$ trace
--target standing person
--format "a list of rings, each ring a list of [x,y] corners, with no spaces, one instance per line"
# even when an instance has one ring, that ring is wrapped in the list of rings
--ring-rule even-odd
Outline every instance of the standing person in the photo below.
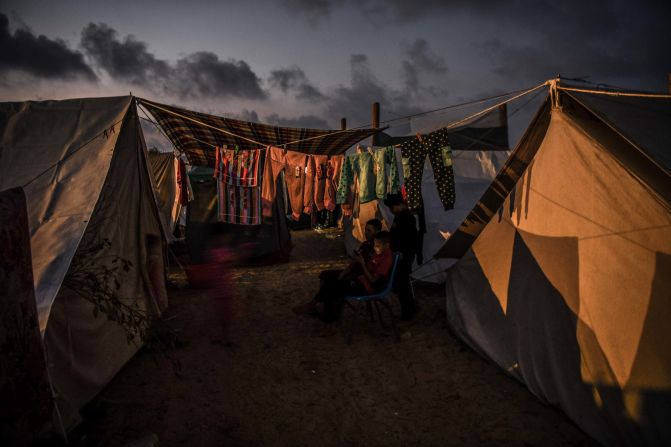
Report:
[[[415,217],[409,210],[401,195],[399,194],[389,194],[383,203],[391,210],[395,217],[390,231],[391,237],[391,249],[401,254],[398,266],[395,286],[395,290],[399,297],[403,321],[408,321],[412,319],[416,310],[410,287],[410,276],[418,245],[418,232]]]

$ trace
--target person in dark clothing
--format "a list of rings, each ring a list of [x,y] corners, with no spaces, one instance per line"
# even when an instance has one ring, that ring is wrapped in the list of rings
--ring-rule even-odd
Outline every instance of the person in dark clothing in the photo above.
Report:
[[[395,217],[390,231],[392,251],[400,253],[401,255],[397,269],[397,273],[395,287],[401,306],[402,320],[407,321],[412,319],[416,310],[410,287],[410,276],[418,245],[418,232],[415,218],[413,214],[409,211],[407,206],[400,194],[389,194],[383,203],[391,210]]]

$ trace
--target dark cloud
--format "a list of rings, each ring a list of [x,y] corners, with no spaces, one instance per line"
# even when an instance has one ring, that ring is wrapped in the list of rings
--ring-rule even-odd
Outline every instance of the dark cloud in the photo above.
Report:
[[[189,54],[179,59],[174,65],[159,59],[149,52],[146,44],[130,36],[120,39],[117,32],[105,24],[95,24],[91,23],[82,31],[81,44],[87,54],[91,58],[115,80],[127,82],[154,90],[184,98],[193,97],[201,98],[212,97],[233,97],[247,99],[266,99],[267,93],[261,88],[261,81],[246,62],[234,60],[222,60],[214,53],[202,51]]]
[[[286,127],[309,128],[324,129],[328,129],[330,128],[326,120],[314,115],[302,115],[296,118],[292,118],[282,117],[275,113],[274,113],[265,117],[265,122],[269,124]]]
[[[317,101],[325,99],[324,94],[319,91],[316,87],[309,82],[303,70],[296,66],[284,69],[272,70],[268,80],[270,85],[281,90],[284,94],[290,91],[296,92],[296,98],[300,100],[311,101]]]
[[[97,24],[91,23],[82,30],[81,37],[81,44],[87,54],[98,66],[106,71],[112,78],[132,83],[138,85],[148,85],[158,82],[163,82],[170,77],[171,68],[167,62],[158,59],[148,51],[146,43],[136,40],[131,34],[121,41],[116,31],[103,23]]]
[[[198,52],[189,55],[177,61],[175,72],[175,83],[171,87],[183,98],[191,95],[199,97],[220,96],[228,96],[249,99],[266,99],[267,93],[261,88],[260,80],[246,62],[230,59],[226,61],[220,60],[216,54],[209,52]]]
[[[418,112],[421,110],[412,104],[412,98],[405,92],[399,92],[387,86],[376,77],[371,71],[367,56],[362,54],[355,54],[350,57],[351,75],[351,81],[349,86],[341,85],[335,88],[328,100],[326,110],[328,116],[347,118],[349,127],[367,124],[371,122],[371,104],[379,101],[381,110],[381,120],[395,116],[403,116]]]
[[[616,78],[629,85],[639,84],[664,86],[664,75],[671,70],[671,61],[666,55],[671,44],[671,37],[668,31],[668,20],[671,16],[671,2],[664,3],[646,2],[636,3],[634,11],[629,3],[602,1],[589,2],[559,2],[546,5],[545,14],[533,11],[519,19],[522,24],[535,23],[534,31],[530,32],[525,44],[510,43],[502,39],[487,39],[479,44],[478,49],[484,57],[491,61],[494,73],[503,78],[534,82],[560,75],[587,77],[594,81]]]
[[[43,35],[36,36],[29,30],[24,28],[16,29],[12,35],[9,28],[9,21],[6,15],[0,13],[0,73],[5,74],[13,70],[25,72],[41,78],[58,79],[65,79],[82,78],[89,81],[97,81],[97,77],[85,61],[82,53],[69,48],[64,41],[57,39],[53,40]]]
[[[337,2],[330,0],[282,0],[282,4],[287,11],[301,15],[308,19],[311,24],[316,25],[320,20],[330,17],[333,8]]]
[[[406,86],[411,92],[418,93],[420,90],[420,75],[424,73],[432,75],[444,75],[447,71],[447,67],[443,58],[435,54],[430,50],[428,42],[424,39],[419,38],[415,40],[412,44],[404,44],[404,52],[405,58],[402,63],[403,76]]]

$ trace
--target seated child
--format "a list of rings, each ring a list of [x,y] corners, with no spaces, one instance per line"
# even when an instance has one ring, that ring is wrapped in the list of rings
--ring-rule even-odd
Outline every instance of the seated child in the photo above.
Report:
[[[365,226],[364,233],[366,240],[362,242],[358,250],[355,250],[355,257],[360,254],[366,261],[370,259],[374,253],[373,244],[374,237],[382,228],[382,224],[380,220],[376,219],[370,219]],[[324,270],[319,275],[323,288],[328,283],[335,280],[350,280],[356,278],[361,272],[361,268],[358,262],[354,261],[344,269],[332,270]],[[295,311],[303,307],[300,305]]]
[[[390,234],[386,231],[380,231],[374,238],[374,255],[366,262],[362,255],[358,255],[355,259],[362,272],[352,280],[331,278],[323,282],[314,299],[300,307],[301,311],[316,313],[326,322],[332,322],[338,319],[342,306],[344,296],[350,294],[364,295],[377,292],[385,286],[390,274],[393,262],[393,254],[390,248]]]

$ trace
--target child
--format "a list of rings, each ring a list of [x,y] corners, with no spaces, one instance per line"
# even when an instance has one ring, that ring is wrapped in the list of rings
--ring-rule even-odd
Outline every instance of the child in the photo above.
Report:
[[[389,278],[393,262],[393,254],[390,247],[390,234],[386,231],[380,231],[374,238],[374,255],[366,262],[362,256],[358,254],[355,260],[360,267],[362,273],[353,280],[330,280],[327,284],[323,284],[319,291],[311,302],[304,305],[307,310],[316,313],[324,322],[331,323],[339,318],[343,303],[343,299],[347,294],[362,295],[374,293],[384,288]]]

